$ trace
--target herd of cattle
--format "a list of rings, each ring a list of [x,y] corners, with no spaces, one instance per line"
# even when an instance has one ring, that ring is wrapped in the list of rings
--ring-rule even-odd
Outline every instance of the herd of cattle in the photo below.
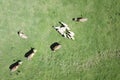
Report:
[[[53,26],[53,27],[62,37],[70,39],[75,40],[75,36],[74,38],[75,34],[75,33],[71,31],[71,30],[68,25],[62,22],[58,22],[60,23],[60,26]],[[19,59],[18,61],[14,63],[9,66],[10,71],[13,72],[17,70],[22,63],[21,59],[20,61]],[[35,48],[31,48],[24,56],[29,60],[31,60],[33,56],[34,56],[37,51]],[[54,42],[54,43],[50,45],[51,50],[55,52],[57,50],[61,48],[61,44],[57,43],[59,42]],[[88,20],[87,18],[79,17],[78,18],[74,18],[71,20],[78,22],[84,22]],[[18,31],[18,35],[20,38],[27,39],[28,37],[24,32],[20,31]]]

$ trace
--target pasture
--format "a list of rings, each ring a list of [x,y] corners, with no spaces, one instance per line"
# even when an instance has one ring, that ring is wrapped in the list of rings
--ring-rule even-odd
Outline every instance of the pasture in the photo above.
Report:
[[[120,0],[0,0],[0,80],[120,80]],[[59,25],[58,21],[62,21],[69,25],[71,29],[75,34],[75,40],[72,40],[64,38],[53,29],[52,26]],[[9,66],[17,60],[23,61],[23,63],[16,72],[10,72]],[[24,56],[26,52],[30,50],[31,46],[32,47],[38,50],[31,60],[27,60]],[[59,42],[63,46],[59,50],[55,52],[51,51],[50,45],[55,42]],[[84,22],[78,22],[72,21],[72,18],[82,16],[88,18],[88,21]],[[23,39],[19,37],[17,33],[21,29],[28,37],[28,39]]]

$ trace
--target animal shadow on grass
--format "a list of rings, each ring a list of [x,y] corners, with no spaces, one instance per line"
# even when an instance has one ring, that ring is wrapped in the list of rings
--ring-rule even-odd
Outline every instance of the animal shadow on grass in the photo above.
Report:
[[[25,53],[24,57],[28,58],[34,51],[34,48],[32,48],[26,53]]]
[[[19,75],[21,71],[18,70],[18,71],[14,74]],[[11,77],[14,73],[10,73]]]

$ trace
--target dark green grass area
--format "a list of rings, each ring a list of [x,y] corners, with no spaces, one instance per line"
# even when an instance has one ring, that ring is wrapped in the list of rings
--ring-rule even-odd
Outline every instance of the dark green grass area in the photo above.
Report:
[[[119,37],[120,31],[120,1],[116,0],[0,0],[0,80],[120,80],[120,70],[119,72],[120,64],[120,35]],[[66,39],[61,36],[51,27],[55,25],[59,25],[58,21],[62,21],[69,25],[71,29],[75,34],[75,40]],[[10,73],[9,66],[17,60],[22,60],[23,64],[19,68],[20,73],[16,72]],[[32,60],[28,61],[23,55],[32,47],[37,48],[37,52]],[[59,42],[63,47],[59,50],[53,53],[50,49],[50,45],[54,42]],[[88,18],[88,21],[83,23],[77,22],[72,21],[72,18],[82,16]],[[27,40],[22,39],[16,34],[20,29],[28,36]]]

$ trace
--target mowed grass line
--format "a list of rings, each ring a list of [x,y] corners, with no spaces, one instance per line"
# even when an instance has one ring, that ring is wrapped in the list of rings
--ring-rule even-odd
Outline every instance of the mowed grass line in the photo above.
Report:
[[[95,80],[93,79],[100,80],[119,80],[119,72],[116,71],[119,69],[119,58],[115,59],[107,58],[109,59],[96,63],[92,68],[87,66],[87,70],[83,68],[78,69],[79,65],[75,66],[77,64],[83,65],[89,62],[89,60],[96,60],[96,57],[94,57],[97,53],[102,51],[120,49],[120,45],[119,40],[120,40],[119,33],[120,28],[119,27],[120,23],[119,22],[119,10],[120,10],[119,6],[120,2],[116,0],[95,0],[97,1],[91,0],[80,0],[82,1],[76,0],[49,0],[44,1],[42,0],[22,0],[18,1],[6,0],[7,1],[1,0],[0,3],[0,39],[1,37],[0,46],[0,72],[1,70],[0,76],[1,80],[57,80]],[[75,32],[75,36],[76,40],[74,41],[62,38],[52,27],[54,25],[59,25],[57,21],[62,21],[68,24],[73,32]],[[15,61],[12,60],[17,60],[20,59],[24,62],[19,69],[21,73],[17,75],[16,72],[11,74],[9,71],[9,65]],[[24,57],[24,55],[31,47],[35,47],[38,51],[31,61],[27,61]],[[49,47],[51,43],[56,41],[60,42],[62,45],[61,49],[55,53],[51,52]],[[73,17],[81,16],[82,15],[88,18],[88,21],[84,23],[79,23],[71,21]],[[23,40],[18,37],[17,32],[18,30],[22,30],[29,36],[28,40]],[[113,74],[107,74],[111,72]],[[104,64],[104,66],[101,65]],[[98,72],[101,71],[101,73]],[[107,54],[109,53],[104,53]]]

